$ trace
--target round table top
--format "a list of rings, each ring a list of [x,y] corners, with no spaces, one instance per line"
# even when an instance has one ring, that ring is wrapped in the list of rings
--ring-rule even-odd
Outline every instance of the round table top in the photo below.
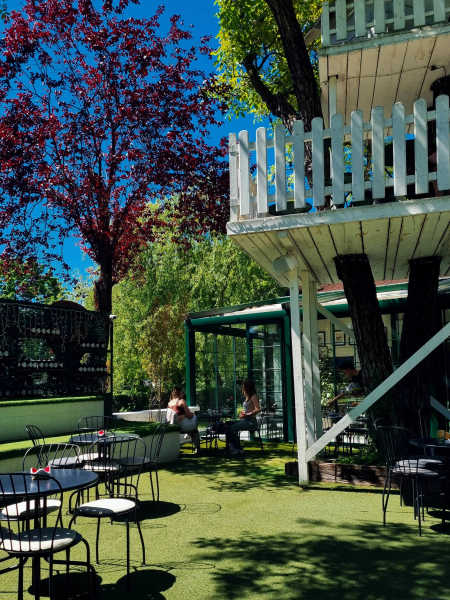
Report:
[[[123,442],[130,441],[139,437],[137,434],[127,433],[119,433],[107,432],[103,435],[101,435],[97,432],[87,432],[74,435],[70,439],[70,443],[78,445],[90,445],[96,443],[108,444],[114,442]]]
[[[96,473],[80,469],[62,469],[52,469],[50,475],[53,479],[42,478],[38,480],[33,480],[28,487],[27,492],[28,495],[37,494],[44,495],[56,493],[60,490],[54,479],[60,484],[62,491],[69,491],[78,489],[92,485],[96,483],[98,479],[98,475]],[[11,479],[9,474],[0,474],[0,488],[5,495],[18,496],[25,494],[24,478],[22,473],[13,474],[13,485],[11,485]]]

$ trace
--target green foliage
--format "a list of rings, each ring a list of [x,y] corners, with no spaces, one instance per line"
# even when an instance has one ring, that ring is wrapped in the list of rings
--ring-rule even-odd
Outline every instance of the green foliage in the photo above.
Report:
[[[55,276],[51,268],[42,266],[35,259],[29,259],[25,261],[11,260],[3,262],[0,266],[0,297],[17,300],[35,301],[43,303],[51,303],[61,299],[65,296],[65,291],[60,282]]]
[[[184,319],[188,313],[272,297],[282,294],[282,289],[255,263],[225,236],[217,235],[191,244],[189,248],[183,248],[168,239],[153,243],[138,257],[133,273],[116,286],[113,296],[114,311],[118,318],[115,322],[115,389],[130,392],[144,380],[153,381],[158,400],[165,396],[173,385],[183,385],[185,375]]]
[[[218,36],[219,46],[215,54],[218,71],[218,81],[226,91],[225,98],[232,113],[238,116],[244,116],[249,113],[253,113],[255,117],[260,118],[269,114],[267,106],[251,85],[243,64],[245,57],[252,55],[258,58],[259,72],[264,82],[272,92],[286,96],[292,105],[296,106],[295,96],[291,93],[292,85],[290,74],[275,20],[265,0],[214,0],[219,9],[217,15],[220,27]],[[307,33],[320,17],[323,0],[294,0],[294,5],[299,23],[301,23],[303,32]],[[320,42],[316,40],[308,44],[313,62],[316,56],[315,51]]]

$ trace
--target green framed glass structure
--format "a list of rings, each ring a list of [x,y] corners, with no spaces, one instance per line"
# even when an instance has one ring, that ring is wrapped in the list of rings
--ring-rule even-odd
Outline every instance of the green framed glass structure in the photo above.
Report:
[[[292,441],[295,436],[295,428],[289,296],[270,300],[189,314],[185,322],[186,366],[186,389],[188,404],[198,405],[203,412],[214,409],[229,415],[236,415],[242,403],[241,382],[248,377],[254,380],[260,398],[262,413],[268,416],[271,426],[270,437]],[[324,394],[335,395],[341,383],[339,368],[341,362],[351,358],[357,367],[359,363],[356,347],[335,325],[319,314],[319,347],[322,366],[326,367],[320,378],[327,376],[326,385],[322,386],[322,399]],[[407,283],[392,283],[377,286],[377,293],[394,365],[398,365],[399,347],[403,315],[407,294]],[[318,292],[318,301],[339,319],[350,321],[347,303],[343,291],[334,290]],[[439,292],[443,324],[449,320],[450,296],[450,278],[443,278],[441,282]],[[302,301],[301,296],[299,310],[302,315]]]

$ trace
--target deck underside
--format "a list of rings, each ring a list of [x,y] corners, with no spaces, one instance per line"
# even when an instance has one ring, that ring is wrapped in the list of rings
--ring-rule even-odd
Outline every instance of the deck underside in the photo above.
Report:
[[[407,278],[410,259],[436,255],[441,256],[441,275],[450,275],[450,196],[417,201],[406,201],[312,213],[277,216],[228,223],[227,230],[232,239],[283,286],[289,286],[287,275],[275,260],[287,255],[295,256],[301,269],[309,270],[319,284],[339,283],[333,259],[336,255],[364,253],[369,257],[375,281]]]

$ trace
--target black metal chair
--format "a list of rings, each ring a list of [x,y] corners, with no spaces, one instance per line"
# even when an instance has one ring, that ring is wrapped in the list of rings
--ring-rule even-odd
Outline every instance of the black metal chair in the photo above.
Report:
[[[27,450],[22,461],[22,470],[27,471],[33,467],[37,467],[41,468],[47,466],[54,468],[81,468],[82,464],[82,460],[80,457],[80,451],[77,445],[69,443],[51,443],[47,444],[36,444]]]
[[[54,599],[53,573],[55,564],[65,564],[67,575],[71,564],[86,566],[90,582],[90,597],[94,597],[95,571],[90,563],[90,552],[88,543],[77,531],[56,526],[61,521],[62,499],[62,490],[57,480],[49,475],[41,478],[25,473],[12,473],[0,481],[0,505],[6,504],[0,513],[0,550],[7,554],[7,559],[18,558],[18,564],[1,570],[0,574],[16,569],[19,570],[17,599],[23,600],[23,587],[24,565],[31,558],[33,562],[33,589],[35,598],[40,599],[40,558],[47,559],[49,567],[49,594],[50,600]],[[48,524],[46,507],[49,481],[51,479],[53,489],[57,489],[58,505],[55,525]],[[70,549],[81,542],[84,544],[86,549],[86,561],[70,561]],[[66,561],[55,560],[53,555],[62,551],[66,551]],[[20,505],[26,505],[28,509],[27,514],[21,511]],[[18,520],[17,515],[22,512],[22,519]]]
[[[69,529],[78,517],[97,518],[96,546],[96,562],[99,563],[100,524],[102,519],[108,518],[112,521],[125,519],[126,526],[127,587],[130,587],[129,577],[130,565],[130,538],[129,525],[130,521],[134,521],[137,527],[142,547],[142,564],[145,564],[145,545],[137,513],[139,481],[143,466],[147,463],[145,443],[139,438],[123,440],[113,440],[108,443],[108,453],[99,453],[95,460],[84,465],[85,469],[106,473],[105,482],[105,494],[101,495],[97,486],[95,493],[95,498],[90,500],[90,489],[80,490],[73,494],[69,503],[69,510],[73,515],[69,523]],[[75,496],[75,504],[72,503]]]
[[[443,462],[439,460],[421,457],[411,456],[409,449],[410,432],[406,428],[395,426],[379,426],[376,430],[377,439],[385,457],[386,469],[386,478],[382,497],[383,525],[386,525],[386,513],[393,479],[398,479],[400,490],[400,502],[402,502],[403,483],[409,483],[411,487],[414,515],[418,522],[420,536],[422,532],[422,521],[424,517],[424,494],[428,483],[441,477],[440,473],[432,468],[438,468]]]
[[[168,427],[167,423],[159,423],[156,428],[152,436],[146,459],[146,467],[149,471],[150,483],[153,501],[159,501],[160,495],[159,479],[160,455],[165,435]],[[153,473],[155,476],[155,486],[153,482]],[[154,492],[156,487],[156,493]]]
[[[32,424],[27,424],[25,428],[29,438],[32,442],[33,446],[46,444],[46,440],[44,435],[40,428],[36,425]]]
[[[84,416],[79,419],[77,427],[78,432],[95,432],[100,430],[104,430],[106,432],[114,432],[117,428],[118,424],[117,420],[113,417],[102,415],[96,415],[94,416]]]

